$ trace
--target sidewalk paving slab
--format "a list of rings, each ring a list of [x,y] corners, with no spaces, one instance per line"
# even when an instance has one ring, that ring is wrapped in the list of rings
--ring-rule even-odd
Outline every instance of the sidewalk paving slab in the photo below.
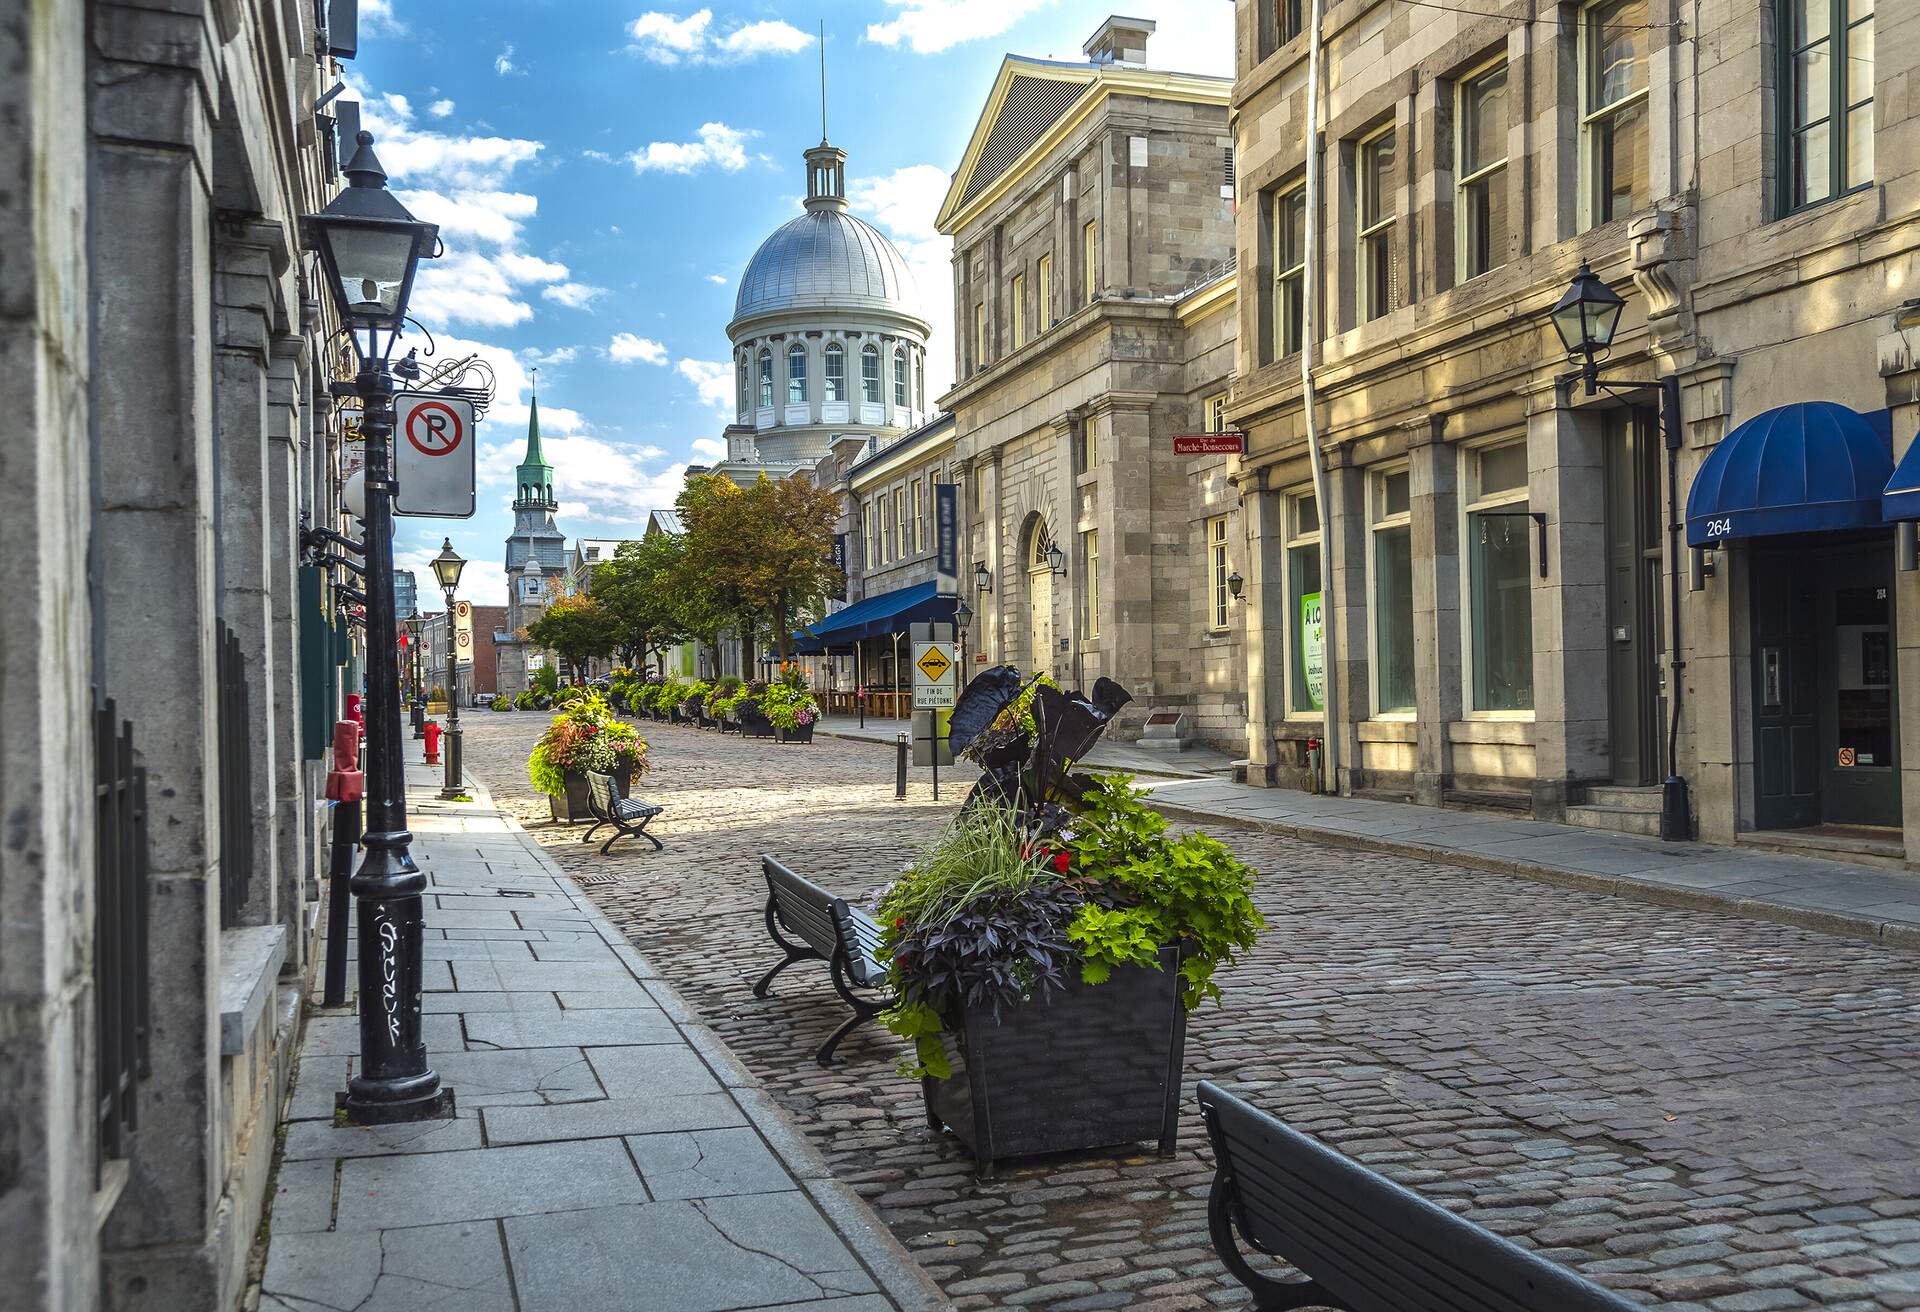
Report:
[[[308,1312],[313,1308],[648,1312],[918,1312],[950,1305],[853,1190],[841,1184],[736,1059],[542,851],[476,784],[472,803],[439,802],[437,773],[415,762],[407,770],[414,857],[429,878],[423,1032],[431,1061],[458,1100],[454,1119],[368,1129],[336,1123],[332,1102],[357,1065],[357,1022],[350,1007],[310,1013],[278,1168],[259,1306],[267,1312]]]

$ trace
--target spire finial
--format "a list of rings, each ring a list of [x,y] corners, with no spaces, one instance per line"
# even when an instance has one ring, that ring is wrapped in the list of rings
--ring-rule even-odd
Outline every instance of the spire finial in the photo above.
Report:
[[[537,396],[537,378],[539,370],[538,366],[533,366],[530,370],[531,381],[530,390],[533,395]]]
[[[822,126],[822,139],[823,145],[828,141],[827,118],[827,95],[826,72],[824,53],[824,18],[819,22],[819,50]]]

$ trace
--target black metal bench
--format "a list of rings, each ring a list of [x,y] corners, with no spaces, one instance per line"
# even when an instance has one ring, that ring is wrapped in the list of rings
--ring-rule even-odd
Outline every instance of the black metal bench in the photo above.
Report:
[[[1636,1304],[1455,1215],[1339,1154],[1205,1080],[1198,1085],[1199,1106],[1216,1154],[1216,1173],[1208,1205],[1212,1244],[1230,1273],[1253,1293],[1253,1312],[1302,1308],[1344,1309],[1348,1312],[1634,1312]],[[1249,1248],[1292,1264],[1306,1279],[1286,1282],[1253,1270],[1236,1243],[1236,1233]]]
[[[663,844],[656,836],[646,831],[647,824],[664,810],[661,806],[621,797],[611,776],[588,771],[588,810],[595,820],[580,841],[587,842],[600,827],[611,825],[616,831],[601,847],[601,855],[607,854],[613,843],[623,836],[645,837],[658,850],[663,850]]]
[[[765,912],[767,932],[787,956],[767,972],[753,988],[754,997],[766,998],[775,975],[797,960],[828,960],[833,988],[855,1014],[835,1031],[816,1053],[818,1063],[830,1066],[838,1044],[858,1026],[894,1004],[892,997],[883,995],[876,1001],[862,997],[853,990],[884,991],[887,987],[887,973],[874,956],[881,943],[881,929],[873,919],[769,856],[761,859],[769,894]]]

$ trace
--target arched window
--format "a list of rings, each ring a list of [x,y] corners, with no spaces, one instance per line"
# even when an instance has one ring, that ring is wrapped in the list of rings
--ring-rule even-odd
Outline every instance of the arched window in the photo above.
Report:
[[[788,349],[788,380],[787,399],[789,404],[804,404],[807,399],[807,354],[803,345],[796,342]]]
[[[758,403],[760,408],[771,408],[774,404],[773,360],[770,351],[764,348],[759,353]]]
[[[918,407],[922,409],[929,409],[924,387],[924,354],[917,352],[915,356],[915,395],[918,399]]]
[[[894,390],[894,403],[897,409],[905,409],[909,407],[908,373],[905,349],[896,346],[893,356]]]
[[[880,358],[878,348],[870,343],[862,348],[862,370],[863,400],[870,404],[878,404],[881,400]]]
[[[737,360],[737,409],[743,413],[750,409],[749,388],[749,369],[747,356],[743,353]]]
[[[843,346],[837,342],[830,342],[825,349],[825,393],[824,400],[830,402],[843,402],[847,400],[845,359]]]

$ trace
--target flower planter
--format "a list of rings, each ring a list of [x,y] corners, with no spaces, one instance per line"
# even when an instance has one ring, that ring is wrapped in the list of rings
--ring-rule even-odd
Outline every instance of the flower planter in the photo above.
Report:
[[[549,797],[552,818],[557,822],[574,823],[592,819],[587,777],[585,771],[565,770],[566,794],[564,798]],[[623,797],[628,796],[633,769],[630,765],[614,771],[613,776],[618,794]]]
[[[778,729],[778,741],[785,743],[811,743],[813,739],[814,724],[810,722],[793,729]]]
[[[758,707],[747,707],[738,712],[742,735],[758,738],[770,738],[775,736],[775,729],[771,722]]]
[[[1161,971],[1139,966],[1116,969],[1107,983],[1092,987],[1074,981],[1045,1000],[1005,1010],[997,1023],[989,1010],[966,1009],[942,1039],[954,1073],[949,1079],[924,1078],[922,1091],[930,1126],[949,1128],[975,1156],[977,1173],[988,1178],[1001,1158],[1084,1150],[1154,1140],[1163,1156],[1173,1153],[1182,1084],[1186,1014],[1180,995],[1179,950],[1170,946],[1161,950]]]

